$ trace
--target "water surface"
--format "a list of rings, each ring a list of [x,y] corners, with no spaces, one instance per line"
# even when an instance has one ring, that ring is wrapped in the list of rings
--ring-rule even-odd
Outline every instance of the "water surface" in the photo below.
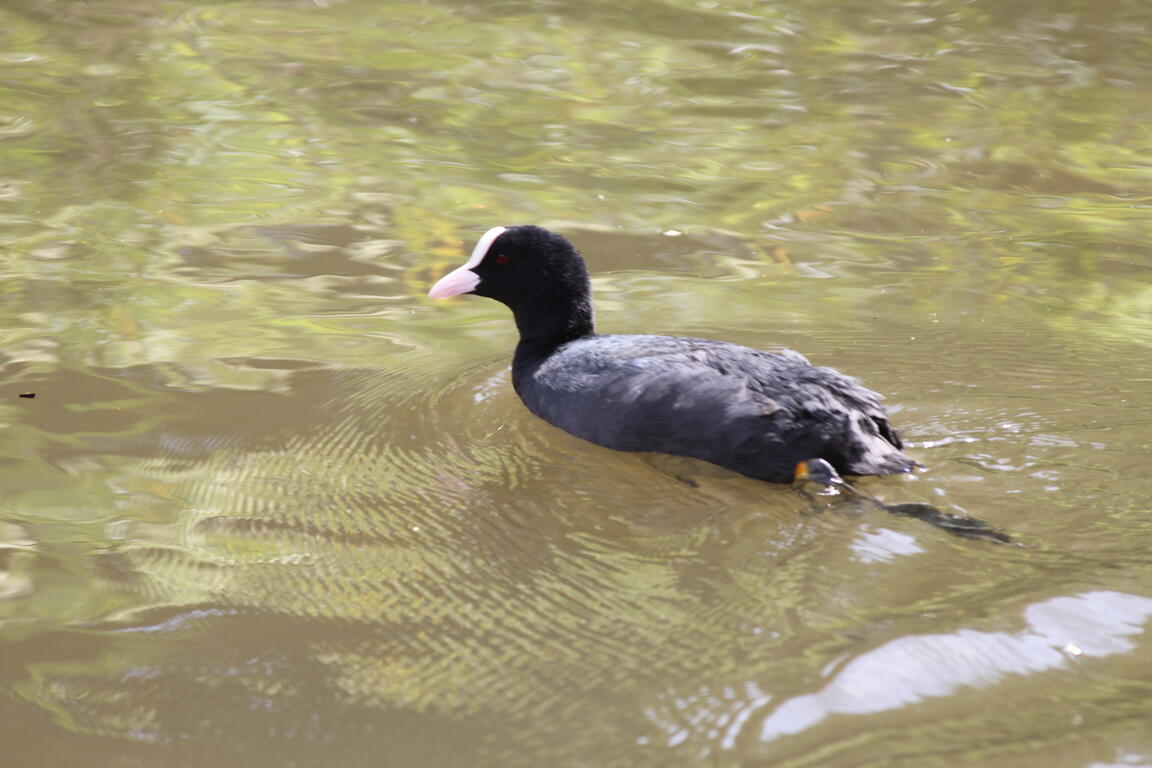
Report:
[[[1143,0],[1085,3],[627,2],[61,2],[0,2],[0,491],[0,739],[22,765],[156,766],[431,765],[1111,766],[1152,764],[1152,569],[1149,507],[1152,188],[1152,9]],[[512,393],[507,367],[516,336],[506,309],[478,297],[431,303],[423,295],[488,226],[530,222],[565,232],[588,257],[601,330],[710,336],[765,348],[789,346],[882,390],[924,474],[860,482],[885,502],[923,501],[1012,530],[1020,547],[961,540],[915,520],[835,506],[817,515],[790,489],[585,444],[531,417]]]

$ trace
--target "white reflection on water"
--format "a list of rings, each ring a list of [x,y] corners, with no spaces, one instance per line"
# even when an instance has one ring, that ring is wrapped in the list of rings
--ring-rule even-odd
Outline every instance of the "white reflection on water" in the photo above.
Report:
[[[1111,591],[1092,591],[1073,596],[1059,597],[1029,606],[1023,612],[1029,629],[1018,633],[959,631],[949,634],[912,636],[894,640],[850,662],[821,691],[786,700],[767,717],[761,726],[761,739],[767,741],[808,729],[832,714],[868,714],[898,708],[924,699],[948,696],[961,686],[975,687],[995,684],[1007,675],[1032,673],[1067,666],[1073,657],[1104,656],[1128,652],[1136,647],[1133,638],[1144,631],[1143,623],[1152,615],[1152,599]]]
[[[865,563],[890,562],[897,557],[923,553],[925,550],[919,545],[914,537],[899,532],[884,529],[873,532],[863,533],[851,546],[858,562]]]

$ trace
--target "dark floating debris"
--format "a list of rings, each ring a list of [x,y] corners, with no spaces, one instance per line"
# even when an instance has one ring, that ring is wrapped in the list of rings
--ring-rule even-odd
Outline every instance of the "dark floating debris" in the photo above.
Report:
[[[19,393],[18,397],[22,398],[31,399],[36,397],[36,393],[32,392],[28,392],[24,393]]]

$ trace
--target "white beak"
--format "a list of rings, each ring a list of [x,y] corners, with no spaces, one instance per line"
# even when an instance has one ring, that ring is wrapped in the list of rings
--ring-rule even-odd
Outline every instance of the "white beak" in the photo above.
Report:
[[[481,263],[495,240],[506,231],[506,227],[494,227],[486,232],[478,241],[469,259],[465,264],[444,276],[430,290],[428,296],[434,299],[440,299],[468,293],[474,290],[479,283],[480,278],[472,269]]]
[[[474,290],[479,283],[480,279],[478,275],[470,269],[468,264],[464,264],[443,277],[429,291],[428,296],[433,299],[441,299],[453,296],[469,293]]]

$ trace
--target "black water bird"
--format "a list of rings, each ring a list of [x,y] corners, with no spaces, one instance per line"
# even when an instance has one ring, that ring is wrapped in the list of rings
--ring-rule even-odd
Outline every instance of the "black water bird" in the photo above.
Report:
[[[804,356],[789,350],[768,352],[721,341],[652,335],[602,335],[594,332],[590,282],[584,260],[565,238],[538,226],[495,227],[482,236],[467,262],[438,281],[428,294],[432,299],[471,293],[499,300],[511,309],[521,336],[512,363],[512,385],[529,410],[550,423],[597,445],[624,451],[665,453],[705,460],[753,478],[778,483],[792,483],[797,462],[822,459],[842,475],[884,475],[910,471],[919,465],[903,453],[901,439],[890,425],[879,395],[831,368],[813,366]]]

